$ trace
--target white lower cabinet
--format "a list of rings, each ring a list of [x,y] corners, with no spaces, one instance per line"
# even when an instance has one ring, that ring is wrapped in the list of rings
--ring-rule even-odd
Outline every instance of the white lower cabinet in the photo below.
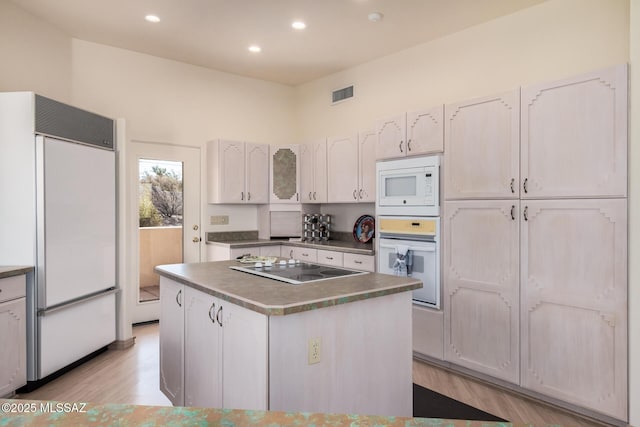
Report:
[[[417,353],[435,358],[441,360],[443,359],[444,349],[443,345],[444,343],[444,328],[443,321],[444,315],[442,310],[437,310],[414,304],[412,310],[413,351]]]
[[[627,207],[625,199],[593,200],[522,200],[523,218],[521,222],[522,253],[521,276],[522,298],[521,302],[522,384],[525,388],[624,420],[627,416]]]
[[[175,406],[184,406],[184,310],[183,306],[184,298],[184,285],[160,276],[160,336],[159,341],[160,389]]]
[[[0,280],[0,341],[2,345],[2,351],[0,351],[0,397],[11,394],[17,389],[26,384],[26,285],[25,274],[6,278]]]
[[[343,258],[344,254],[340,252],[335,251],[321,250],[317,250],[317,262],[322,264],[340,267],[344,266],[343,265]]]
[[[185,286],[184,295],[185,306],[184,317],[184,364],[185,406],[222,408],[222,362],[221,358],[222,334],[222,329],[216,318],[221,307],[220,300],[212,296]]]
[[[368,255],[348,253],[344,253],[343,260],[343,265],[345,268],[349,268],[362,271],[375,272],[375,255]]]
[[[514,383],[519,381],[519,200],[484,200],[448,202],[444,203],[444,285],[443,294],[445,334],[444,358],[448,361]]]
[[[317,253],[317,249],[315,249],[304,247],[295,247],[293,253],[294,254],[293,258],[301,261],[314,263],[318,262]]]
[[[266,316],[225,301],[187,286],[182,285],[161,276],[161,320],[160,355],[161,389],[174,405],[259,410],[267,410],[267,366],[268,356],[267,337],[268,329]]]

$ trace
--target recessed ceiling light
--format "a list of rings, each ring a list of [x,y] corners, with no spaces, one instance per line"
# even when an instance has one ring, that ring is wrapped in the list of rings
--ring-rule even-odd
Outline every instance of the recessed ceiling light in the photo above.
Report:
[[[256,53],[261,52],[261,47],[256,45],[252,45],[247,49],[251,52]]]
[[[378,22],[382,20],[383,16],[383,14],[379,12],[373,12],[368,15],[368,19],[372,22]]]
[[[293,28],[297,30],[302,30],[306,28],[306,24],[302,21],[295,21],[291,24],[292,28]]]
[[[145,18],[145,20],[149,22],[156,23],[160,22],[160,18],[158,16],[154,15],[146,15]]]

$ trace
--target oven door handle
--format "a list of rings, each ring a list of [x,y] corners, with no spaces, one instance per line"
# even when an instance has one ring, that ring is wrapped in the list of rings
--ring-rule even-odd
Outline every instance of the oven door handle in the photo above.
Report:
[[[408,250],[415,252],[435,252],[436,248],[434,242],[430,242],[433,243],[427,246],[410,246],[409,245]],[[380,248],[386,248],[395,250],[398,245],[388,245],[380,243]]]

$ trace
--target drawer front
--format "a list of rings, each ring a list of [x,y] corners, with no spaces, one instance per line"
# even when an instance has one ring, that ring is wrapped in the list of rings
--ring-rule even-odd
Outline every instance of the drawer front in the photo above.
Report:
[[[21,275],[13,276],[1,279],[0,280],[0,303],[3,302],[8,301],[22,297],[26,296],[26,275],[22,274]]]
[[[343,253],[334,251],[321,250],[317,250],[317,263],[324,264],[334,266],[343,267]]]
[[[317,262],[317,249],[312,249],[301,247],[294,247],[294,258],[306,262],[310,262],[314,263]]]
[[[375,272],[375,257],[371,255],[364,255],[348,253],[344,253],[343,262],[344,267],[364,271]]]

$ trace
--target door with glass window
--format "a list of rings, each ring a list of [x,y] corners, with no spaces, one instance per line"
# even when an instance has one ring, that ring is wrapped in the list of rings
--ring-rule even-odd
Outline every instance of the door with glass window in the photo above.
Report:
[[[131,182],[130,213],[134,217],[128,238],[131,250],[129,259],[134,264],[129,278],[135,285],[131,295],[133,306],[131,319],[134,324],[158,319],[160,310],[159,301],[159,276],[153,269],[158,265],[200,261],[201,242],[200,217],[200,148],[157,143],[135,141],[130,146],[129,161]]]

